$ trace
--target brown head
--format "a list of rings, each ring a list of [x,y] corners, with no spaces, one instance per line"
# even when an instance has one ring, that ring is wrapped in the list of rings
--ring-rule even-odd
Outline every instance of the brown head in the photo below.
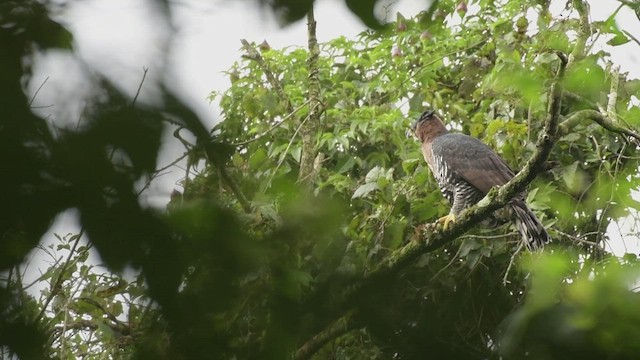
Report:
[[[411,128],[418,139],[422,142],[429,142],[439,136],[448,132],[448,131],[442,122],[438,117],[433,110],[429,110],[422,113],[420,117],[412,124]]]

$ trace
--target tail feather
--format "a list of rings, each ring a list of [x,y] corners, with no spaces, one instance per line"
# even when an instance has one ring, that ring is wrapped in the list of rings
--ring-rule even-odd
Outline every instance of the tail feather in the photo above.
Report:
[[[511,203],[511,206],[515,214],[515,225],[521,234],[525,244],[529,250],[535,250],[542,249],[546,243],[550,242],[551,238],[544,227],[533,212],[532,212],[522,200],[517,200]]]

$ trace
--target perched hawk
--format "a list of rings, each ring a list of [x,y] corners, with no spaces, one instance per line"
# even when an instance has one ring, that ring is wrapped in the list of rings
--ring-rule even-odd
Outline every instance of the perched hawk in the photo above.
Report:
[[[514,177],[514,173],[502,158],[497,155],[493,150],[479,140],[461,133],[450,133],[441,121],[433,111],[426,111],[411,126],[417,138],[422,142],[422,151],[425,159],[439,186],[442,193],[452,204],[450,214],[438,220],[446,228],[464,208],[472,206],[484,197],[493,186],[502,186]],[[522,235],[524,242],[529,249],[538,249],[550,240],[548,233],[532,211],[527,206],[524,201],[525,194],[521,193],[511,200],[508,206],[510,216],[514,221],[517,228]]]

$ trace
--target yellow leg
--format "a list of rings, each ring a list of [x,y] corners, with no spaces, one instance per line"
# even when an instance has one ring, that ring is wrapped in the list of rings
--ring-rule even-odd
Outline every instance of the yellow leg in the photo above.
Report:
[[[444,229],[446,230],[449,226],[450,223],[455,222],[455,215],[451,213],[447,215],[438,219],[437,222],[439,224],[443,224]]]

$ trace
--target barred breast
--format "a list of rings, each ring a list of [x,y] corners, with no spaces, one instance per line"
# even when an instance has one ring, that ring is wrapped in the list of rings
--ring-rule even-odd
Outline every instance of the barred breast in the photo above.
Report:
[[[444,159],[442,155],[438,154],[433,154],[433,162],[432,171],[435,177],[441,191],[444,196],[451,204],[456,205],[452,208],[452,212],[457,215],[465,208],[469,207],[481,200],[484,195],[477,189],[452,170]],[[463,202],[457,203],[453,202],[456,195]]]

